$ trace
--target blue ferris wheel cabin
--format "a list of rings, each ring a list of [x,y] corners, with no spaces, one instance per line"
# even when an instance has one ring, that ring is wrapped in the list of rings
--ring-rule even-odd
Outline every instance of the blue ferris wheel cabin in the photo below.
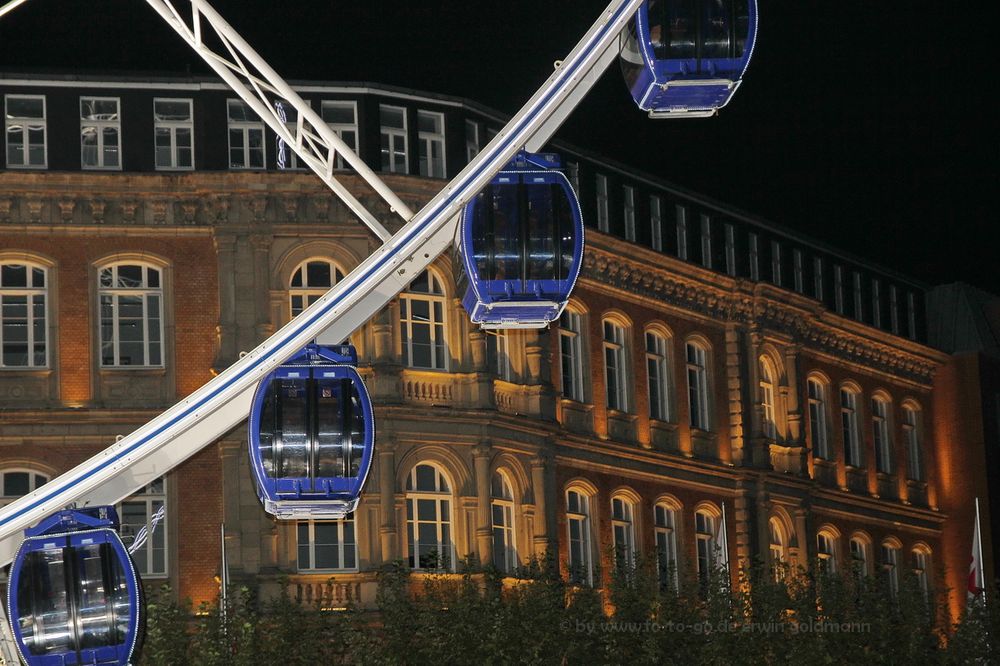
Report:
[[[737,90],[751,58],[757,34],[758,14],[756,0],[647,0],[639,9],[629,27],[623,31],[620,59],[623,75],[636,104],[654,118],[706,117],[714,115],[728,103]]]
[[[135,663],[142,641],[144,609],[140,581],[131,559],[118,533],[118,517],[113,506],[102,506],[57,512],[27,531],[12,563],[8,591],[8,609],[16,645],[24,662],[30,666],[121,665]]]
[[[579,202],[571,184],[560,169],[561,159],[555,154],[534,154],[522,151],[463,209],[456,250],[461,268],[458,284],[460,292],[464,290],[463,304],[473,322],[485,328],[542,328],[558,318],[566,304],[581,270],[584,244],[584,229]]]
[[[339,519],[353,511],[371,466],[374,442],[374,418],[370,396],[356,368],[357,358],[355,349],[350,344],[328,347],[311,344],[283,364],[260,383],[255,393],[249,423],[249,449],[251,465],[259,496],[267,512],[280,519]]]

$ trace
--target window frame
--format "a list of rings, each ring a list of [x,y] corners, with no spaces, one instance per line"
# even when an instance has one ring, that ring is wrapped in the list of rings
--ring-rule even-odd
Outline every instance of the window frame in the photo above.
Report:
[[[650,217],[651,239],[651,248],[656,251],[663,252],[663,228],[662,221],[663,199],[658,195],[650,195]]]
[[[861,433],[859,425],[858,408],[858,400],[861,393],[852,387],[842,386],[840,390],[841,432],[843,441],[845,466],[861,469],[865,467],[861,442]],[[850,396],[850,400],[845,400],[845,396]]]
[[[228,168],[232,171],[259,171],[267,168],[266,134],[264,121],[259,120],[255,121],[249,120],[234,120],[231,114],[234,104],[239,104],[247,110],[247,115],[254,114],[253,109],[241,99],[227,99],[227,114]],[[233,131],[238,131],[242,136],[242,146],[238,148],[243,151],[243,165],[236,164],[233,155]],[[250,138],[253,132],[260,132],[260,144],[261,164],[257,166],[252,164],[251,154],[255,149]]]
[[[446,130],[444,113],[418,109],[416,112],[417,116],[418,136],[418,174],[423,177],[436,178],[445,178],[447,174],[446,155]],[[438,126],[439,131],[432,132],[420,129],[421,119],[431,118]],[[436,164],[437,160],[433,157],[433,148],[436,143],[440,147],[440,165]]]
[[[2,273],[0,273],[0,370],[37,371],[50,369],[51,365],[50,327],[53,322],[51,316],[51,300],[50,296],[51,272],[46,265],[26,259],[0,259],[0,272],[4,266],[24,266],[26,274],[26,287],[6,286],[2,284]],[[25,299],[25,324],[27,340],[27,365],[6,365],[3,354],[5,318],[3,308],[4,300],[9,297]],[[43,333],[43,363],[39,364],[35,362],[36,330],[35,301],[39,296],[42,300],[42,310],[41,329]],[[43,286],[37,288],[34,284],[34,270],[42,270]]]
[[[650,419],[665,422],[674,422],[672,374],[671,370],[673,365],[671,357],[672,345],[672,338],[655,329],[647,329],[644,335],[647,378],[647,394]],[[656,385],[656,395],[654,396],[654,381]]]
[[[505,471],[498,469],[491,475],[490,510],[493,548],[493,563],[499,571],[512,575],[520,564],[517,552],[517,544],[513,487]],[[494,484],[495,479],[499,479],[501,484],[501,492],[499,497]],[[502,537],[502,555],[497,541],[498,531]],[[499,526],[496,520],[498,508],[503,521]]]
[[[762,431],[765,437],[772,440],[776,440],[778,431],[777,418],[777,408],[776,404],[777,392],[776,372],[770,359],[763,355],[759,361],[759,368],[760,372],[759,385],[761,393],[762,423]]]
[[[623,185],[623,209],[624,233],[626,241],[636,242],[636,214],[635,195],[636,187],[628,185]]]
[[[455,497],[451,480],[437,464],[431,462],[423,461],[413,465],[407,477],[404,493],[406,508],[407,546],[407,559],[413,571],[441,571],[452,572],[456,571],[455,542]],[[422,543],[413,539],[419,536],[419,524],[434,524],[437,538],[436,543],[440,566],[434,568],[420,566],[419,550]],[[422,466],[430,467],[435,473],[435,490],[418,489],[418,480],[417,469]],[[432,521],[419,518],[419,501],[434,501],[435,517]],[[447,512],[443,509],[442,502],[447,502]]]
[[[171,547],[167,516],[160,520],[155,529],[152,529],[152,518],[157,510],[157,503],[164,507],[168,507],[168,491],[166,477],[160,477],[133,494],[116,504],[116,509],[121,520],[120,531],[126,549],[130,548],[138,531],[143,528],[147,530],[147,539],[144,545],[131,554],[138,573],[144,578],[167,578],[170,572],[170,553]],[[143,504],[145,521],[143,525],[137,525],[136,533],[126,534],[125,504]],[[156,538],[162,538],[163,570],[153,571],[155,557],[152,546]],[[141,561],[144,552],[146,562]],[[126,540],[128,536],[132,537],[131,541]],[[160,489],[156,490],[158,484]]]
[[[407,289],[399,294],[400,320],[400,338],[402,362],[404,366],[419,370],[449,371],[450,363],[448,344],[448,296],[440,276],[431,269],[426,269],[428,284],[428,292],[415,292],[410,290],[413,284],[421,275],[416,276]],[[427,325],[429,332],[431,366],[414,366],[414,326]],[[426,323],[412,318],[413,302],[427,302],[429,316]],[[438,351],[442,356],[439,364]],[[441,317],[437,320],[438,310]]]
[[[566,307],[560,316],[558,329],[560,344],[560,390],[562,397],[582,403],[586,402],[584,378],[585,369],[584,364],[584,313]],[[567,367],[573,371],[567,381]]]
[[[4,114],[5,122],[4,132],[5,152],[5,164],[8,169],[48,169],[47,112],[47,100],[45,95],[19,94],[4,94],[5,104]],[[12,117],[8,110],[11,99],[42,100],[42,118],[23,116]],[[29,125],[40,127],[42,134],[42,146],[43,162],[39,164],[30,162],[30,133],[32,129]],[[22,163],[14,163],[10,161],[11,151],[11,143],[10,138],[12,126],[21,124],[22,143]]]
[[[296,520],[296,571],[303,574],[356,572],[360,570],[360,563],[358,549],[358,539],[356,515],[352,513],[339,520]],[[306,547],[308,551],[309,564],[313,566],[316,562],[316,543],[315,530],[317,525],[335,525],[337,537],[336,547],[338,567],[303,566],[301,554],[303,545],[300,537],[303,526],[307,531]],[[354,566],[346,566],[346,558],[349,548],[353,548]],[[345,533],[347,524],[351,525],[353,543],[348,543]],[[335,544],[322,544],[330,546]]]
[[[596,206],[596,217],[597,227],[600,232],[609,233],[610,225],[609,208],[608,179],[604,174],[598,173],[595,176]]]
[[[164,266],[136,260],[121,260],[102,264],[96,267],[97,285],[97,312],[99,364],[100,369],[156,369],[166,367],[167,342],[165,338],[165,323],[166,271]],[[119,304],[122,297],[142,298],[143,317],[143,364],[122,364],[120,352],[121,339],[119,314],[121,309]],[[123,266],[137,266],[142,268],[143,286],[131,288],[114,286],[106,287],[101,284],[101,274],[106,270],[112,270],[112,285],[117,281],[118,269]],[[112,322],[112,345],[114,362],[105,363],[104,349],[105,341],[104,333],[105,321],[103,310],[105,296],[111,296],[114,300]],[[156,296],[158,300],[158,310],[157,315],[158,327],[157,340],[152,340],[148,305],[150,296]],[[152,342],[159,343],[159,363],[150,363]],[[159,287],[148,287],[148,275],[151,270],[158,272]]]
[[[695,536],[696,558],[696,572],[700,585],[705,586],[708,582],[710,574],[717,562],[716,553],[718,529],[718,516],[713,512],[703,508],[695,511]]]
[[[813,457],[829,461],[833,459],[830,443],[830,436],[828,420],[828,411],[829,407],[827,398],[829,383],[810,376],[807,380],[807,395],[810,423],[810,435],[812,439]],[[818,389],[815,396],[812,389],[814,385]]]
[[[839,564],[837,554],[837,546],[838,538],[835,534],[827,530],[820,530],[816,536],[817,559],[822,570],[831,575],[835,575],[839,570]]]
[[[358,116],[358,104],[356,100],[322,100],[320,106],[320,115],[322,120],[331,129],[356,153],[358,152],[359,129]],[[331,122],[326,116],[326,111],[335,108],[345,109],[350,108],[354,119],[352,123]],[[348,169],[349,167],[341,154],[337,154],[334,161],[336,169]],[[345,137],[345,132],[352,133],[350,142]]]
[[[154,145],[154,168],[158,171],[193,171],[195,166],[195,141],[193,103],[193,98],[179,98],[153,97]],[[156,106],[158,102],[181,103],[187,103],[189,112],[188,121],[172,120],[157,120]],[[168,130],[170,139],[170,165],[160,165],[158,149],[156,142],[157,136],[157,131],[162,129]],[[179,153],[180,147],[177,140],[177,132],[182,129],[188,129],[190,139],[190,166],[180,166]]]
[[[567,562],[571,582],[592,586],[594,582],[591,508],[590,507],[592,495],[583,489],[576,487],[569,487],[564,494],[566,505],[567,535]],[[579,498],[577,504],[578,512],[571,511],[570,494],[574,494]],[[581,562],[574,562],[574,541],[578,544],[578,550]],[[573,526],[575,522],[579,525],[579,539],[573,540]],[[582,578],[576,575],[575,570],[585,574]]]
[[[661,501],[654,504],[654,516],[653,520],[654,532],[654,543],[656,548],[657,570],[661,589],[668,587],[674,590],[678,590],[679,578],[679,564],[677,546],[677,522],[678,508],[673,504]],[[664,580],[664,575],[669,576],[669,580]]]
[[[629,391],[629,374],[628,353],[629,327],[623,325],[618,320],[605,318],[602,322],[602,344],[605,372],[605,391],[606,405],[608,410],[624,413],[629,413],[630,408]]]
[[[45,472],[38,470],[25,467],[14,466],[14,467],[0,469],[0,506],[4,506],[24,496],[33,492],[52,480],[52,476]],[[17,494],[7,494],[7,481],[6,477],[10,474],[26,474],[28,483],[28,489],[25,493]],[[39,478],[44,478],[43,482],[39,483]]]
[[[689,425],[694,428],[707,432],[711,432],[711,414],[709,385],[708,348],[700,342],[690,340],[685,342],[686,373],[688,388]],[[691,350],[695,350],[695,359],[692,360]],[[695,381],[691,382],[694,376]]]
[[[379,111],[381,170],[386,173],[396,173],[407,176],[409,170],[408,121],[406,107],[392,105],[380,104]],[[403,121],[402,128],[385,125],[383,114],[386,111],[400,112]],[[396,142],[401,139],[402,143],[402,170],[397,170],[396,163],[400,153]]]
[[[472,120],[466,118],[464,122],[465,135],[466,162],[469,163],[478,155],[481,149],[480,142],[479,122]]]
[[[911,404],[904,404],[902,408],[903,412],[902,426],[903,436],[906,443],[907,463],[907,479],[914,481],[924,481],[922,441],[922,410]]]
[[[290,318],[293,318],[310,306],[344,278],[346,273],[337,261],[324,257],[311,257],[301,262],[291,271],[287,287],[288,293],[288,301]],[[330,269],[331,285],[309,285],[309,265],[315,263],[326,263]],[[296,276],[301,273],[301,286],[293,286]],[[295,300],[298,296],[301,300],[300,307],[296,307]]]
[[[885,578],[890,597],[894,600],[898,598],[899,590],[899,556],[901,549],[898,545],[892,542],[886,541],[881,544],[880,551],[880,567]]]
[[[873,446],[876,458],[876,471],[885,474],[892,474],[894,470],[892,451],[893,444],[891,434],[891,402],[885,397],[881,395],[874,395],[871,400],[871,417],[873,440]]]
[[[93,96],[83,96],[79,97],[80,115],[81,149],[81,169],[87,171],[123,171],[122,130],[122,122],[121,99],[117,97]],[[86,99],[95,102],[115,102],[117,120],[91,120],[84,118],[83,106]],[[93,127],[97,133],[97,164],[89,165],[85,163],[85,147],[83,133],[87,127]],[[115,147],[118,164],[109,166],[105,164],[106,148],[104,130],[111,128],[116,129],[116,143]]]
[[[623,495],[614,495],[611,500],[612,547],[615,554],[616,566],[624,565],[630,571],[635,565],[636,546],[635,502]]]
[[[491,328],[482,330],[486,337],[486,346],[488,369],[495,374],[498,379],[508,382],[512,382],[514,378],[513,367],[510,351],[510,338],[509,329]]]

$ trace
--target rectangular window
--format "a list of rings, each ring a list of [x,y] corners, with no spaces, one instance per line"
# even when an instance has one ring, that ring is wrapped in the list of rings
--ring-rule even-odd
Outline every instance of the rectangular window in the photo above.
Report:
[[[889,424],[888,403],[880,399],[873,399],[871,403],[872,415],[873,441],[876,458],[876,467],[877,471],[888,474],[892,472],[890,429]]]
[[[700,215],[700,234],[702,261],[702,265],[706,268],[713,269],[713,262],[711,230],[711,218],[705,214]]]
[[[510,382],[513,375],[509,349],[509,338],[508,331],[504,329],[487,329],[483,331],[486,335],[488,367],[496,374],[499,379]]]
[[[814,296],[817,300],[824,301],[823,262],[821,257],[816,257],[813,262],[814,266],[814,282],[813,286],[814,292]]]
[[[882,567],[890,597],[893,599],[897,598],[899,589],[898,568],[898,549],[888,545],[881,546],[882,560]]]
[[[567,509],[566,513],[568,534],[568,560],[570,579],[572,583],[591,585],[593,581],[593,572],[591,564],[591,542],[589,512],[589,498],[581,493],[572,490],[567,492]]]
[[[118,504],[120,523],[119,531],[126,549],[134,545],[137,536],[144,535],[145,541],[130,554],[138,573],[145,577],[161,577],[167,575],[168,529],[164,516],[166,500],[165,481],[161,478],[142,488],[139,492]]]
[[[906,444],[907,456],[907,475],[910,480],[922,480],[922,454],[920,442],[920,434],[917,410],[907,407],[903,407],[903,433]]]
[[[729,276],[737,277],[736,252],[736,248],[735,229],[734,225],[726,223],[725,228],[725,243],[726,271]]]
[[[652,249],[659,251],[663,251],[662,216],[662,201],[660,197],[656,196],[650,196],[650,215],[651,245]]]
[[[687,260],[688,258],[687,210],[685,206],[677,205],[675,207],[677,242],[677,255],[679,259]]]
[[[621,498],[612,498],[612,526],[613,548],[615,555],[615,562],[617,566],[623,566],[627,569],[631,569],[634,565],[635,551],[635,541],[633,515],[633,507],[631,503]]]
[[[750,279],[755,282],[760,280],[760,242],[756,233],[749,233],[747,236],[750,253]]]
[[[844,295],[843,270],[841,266],[835,264],[834,269],[834,280],[835,302],[835,311],[839,314],[844,315]]]
[[[863,301],[861,275],[858,271],[854,271],[852,277],[854,317],[858,322],[864,322]]]
[[[783,275],[781,273],[781,244],[776,241],[771,241],[771,281],[776,287],[780,287],[783,283],[782,282]]]
[[[580,402],[584,402],[584,389],[581,314],[565,310],[560,317],[560,326],[559,330],[561,359],[561,392],[564,397]]]
[[[350,515],[341,520],[331,521],[298,521],[297,526],[297,565],[298,571],[304,572],[357,570],[358,566],[354,516]]]
[[[47,347],[47,271],[42,267],[12,262],[0,264],[0,368],[43,368],[48,366]]]
[[[46,134],[47,130],[46,109],[46,97],[38,95],[5,95],[5,106],[6,161],[8,168],[45,168],[47,164]]]
[[[858,427],[857,400],[857,394],[842,388],[841,393],[841,404],[842,426],[845,460],[845,465],[859,468],[863,466],[860,448],[860,435]]]
[[[899,333],[899,312],[898,291],[896,285],[890,285],[889,291],[890,309],[890,324],[892,333],[898,335]]]
[[[598,230],[607,233],[609,230],[609,213],[608,190],[608,185],[606,176],[597,173],[596,178],[597,225]]]
[[[446,173],[445,156],[444,113],[417,110],[418,137],[419,149],[418,153],[419,163],[419,174],[425,177],[444,178]]]
[[[635,188],[628,186],[623,186],[623,207],[625,231],[625,239],[632,242],[636,241],[636,222],[635,199]]]
[[[381,147],[381,170],[385,172],[404,174],[408,173],[408,144],[406,110],[402,107],[380,105]]]
[[[86,169],[121,169],[121,127],[120,102],[118,98],[80,97],[81,148],[81,168]]]
[[[193,112],[191,99],[177,99],[153,98],[154,120],[154,136],[155,166],[157,170],[188,170],[193,168]]]
[[[628,401],[628,378],[629,374],[626,362],[625,338],[626,334],[624,328],[609,321],[603,321],[603,328],[604,336],[603,345],[604,351],[607,409],[627,412],[629,408]]]
[[[692,427],[703,430],[709,430],[707,357],[706,350],[700,346],[692,343],[686,343],[686,370],[687,370],[690,423]]]
[[[714,517],[700,511],[696,515],[697,574],[702,593],[705,592],[716,558],[716,529]]]
[[[241,100],[228,100],[229,163],[231,169],[263,169],[265,165],[264,125],[249,106]]]
[[[825,386],[816,380],[810,379],[808,383],[808,395],[810,427],[813,449],[813,455],[818,458],[829,460],[830,454],[827,434]]]
[[[662,589],[677,589],[678,575],[677,548],[675,526],[675,513],[673,509],[658,503],[654,508],[654,527],[655,543],[657,551],[657,563],[659,583]]]
[[[795,291],[801,294],[804,293],[804,277],[803,256],[801,250],[795,249],[793,253],[794,287]]]
[[[872,279],[872,314],[873,312],[872,322],[875,327],[881,328],[882,324],[882,309],[880,289],[880,282],[876,279]]]
[[[668,351],[668,339],[658,333],[648,332],[645,335],[648,391],[650,418],[661,421],[672,421],[671,409]]]
[[[321,118],[344,142],[352,151],[357,152],[358,148],[357,102],[349,100],[326,100],[321,103]],[[348,167],[342,156],[337,155],[335,165],[340,170]]]
[[[480,150],[479,129],[479,124],[472,120],[465,120],[465,136],[466,158],[467,163],[472,161],[478,155]]]
[[[102,367],[140,366],[163,367],[162,343],[163,337],[162,308],[163,291],[160,270],[151,266],[135,264],[116,264],[99,270],[98,295]]]
[[[914,292],[907,292],[907,299],[908,331],[908,337],[911,339],[916,339],[917,332],[916,317],[916,298]]]

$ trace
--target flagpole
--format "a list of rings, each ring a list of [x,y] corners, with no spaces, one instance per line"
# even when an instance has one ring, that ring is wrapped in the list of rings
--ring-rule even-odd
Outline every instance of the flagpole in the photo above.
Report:
[[[980,521],[979,498],[975,497],[976,521],[976,528],[978,552],[979,567],[981,575],[983,602],[985,606],[987,600],[987,596],[985,576],[985,565],[983,557],[981,524]]]

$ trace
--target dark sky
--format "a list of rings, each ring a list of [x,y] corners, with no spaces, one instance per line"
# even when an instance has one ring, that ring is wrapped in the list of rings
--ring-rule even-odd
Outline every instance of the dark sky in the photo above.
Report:
[[[995,256],[1000,139],[995,102],[999,53],[995,1],[843,0],[836,2],[761,0],[758,47],[739,93],[719,117],[707,120],[651,121],[635,108],[614,65],[567,123],[561,134],[565,139],[932,283],[966,280],[1000,294]],[[509,0],[505,2],[438,3],[397,0],[339,1],[317,0],[217,0],[213,4],[284,77],[291,79],[366,80],[468,97],[505,112],[514,112],[550,73],[552,61],[564,57],[605,5],[603,0]],[[142,0],[32,0],[0,21],[0,69],[53,68],[94,72],[147,70],[204,73],[206,68]]]

